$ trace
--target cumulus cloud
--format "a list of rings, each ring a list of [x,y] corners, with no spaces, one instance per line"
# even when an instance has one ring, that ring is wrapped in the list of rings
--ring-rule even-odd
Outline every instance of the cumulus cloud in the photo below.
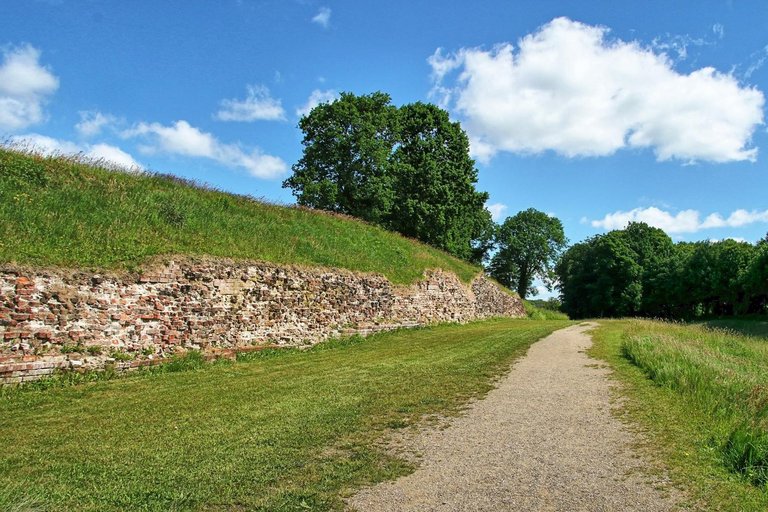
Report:
[[[721,228],[729,227],[733,228],[761,222],[768,223],[768,211],[737,209],[725,217],[718,213],[709,214],[703,220],[699,211],[691,209],[680,211],[674,214],[655,207],[649,207],[611,213],[606,215],[603,219],[590,221],[593,227],[609,230],[623,229],[631,222],[643,222],[649,225],[660,228],[666,232],[672,234],[697,232],[704,229]]]
[[[323,91],[317,89],[312,91],[306,103],[302,106],[296,109],[296,115],[301,117],[309,114],[312,109],[323,103],[331,102],[338,98],[338,93],[332,89]]]
[[[80,111],[79,114],[81,121],[74,126],[79,135],[83,137],[92,137],[100,134],[105,127],[112,125],[118,121],[114,116],[97,111]]]
[[[73,142],[66,141],[34,133],[19,135],[11,137],[12,144],[45,155],[60,155],[77,154],[83,152],[83,148],[79,145]]]
[[[103,143],[82,145],[69,141],[54,138],[34,133],[11,137],[11,143],[43,155],[69,155],[80,154],[89,159],[98,160],[127,169],[143,169],[142,165],[129,154],[118,147]]]
[[[504,213],[507,209],[507,205],[499,203],[496,203],[485,206],[490,211],[493,221],[497,222],[501,220]]]
[[[254,176],[261,178],[274,178],[286,172],[288,166],[281,158],[265,154],[259,148],[248,152],[237,145],[222,143],[211,134],[192,126],[187,121],[181,120],[169,126],[165,126],[159,123],[140,123],[122,133],[123,137],[128,138],[138,137],[147,140],[148,144],[140,145],[140,150],[146,153],[153,153],[160,152],[185,156],[207,158],[225,166],[244,169]]]
[[[330,8],[326,7],[321,7],[316,15],[312,18],[312,22],[317,24],[324,28],[328,28],[330,25],[331,12],[332,12]]]
[[[279,99],[272,98],[267,87],[263,86],[247,86],[247,96],[244,100],[230,99],[221,100],[221,109],[215,114],[215,118],[222,121],[232,121],[249,122],[259,120],[285,120],[285,112]]]
[[[50,96],[58,89],[59,79],[39,63],[40,51],[32,46],[26,45],[20,47],[2,50],[3,59],[0,68],[0,130],[16,131],[44,121],[45,115],[43,108]]]
[[[99,160],[103,160],[114,163],[122,167],[131,169],[134,168],[143,168],[131,155],[117,147],[108,144],[100,143],[99,144],[89,145],[86,151],[86,156]]]
[[[608,156],[623,148],[651,148],[659,160],[707,161],[722,162],[757,159],[757,149],[749,146],[755,127],[763,123],[764,94],[755,88],[743,86],[732,76],[707,67],[685,74],[677,73],[669,56],[634,42],[608,39],[608,28],[588,25],[558,17],[521,40],[516,47],[506,42],[490,50],[467,48],[448,55],[439,48],[429,59],[433,82],[432,97],[460,114],[471,139],[473,155],[486,162],[497,152],[536,153],[552,150],[567,157]]]

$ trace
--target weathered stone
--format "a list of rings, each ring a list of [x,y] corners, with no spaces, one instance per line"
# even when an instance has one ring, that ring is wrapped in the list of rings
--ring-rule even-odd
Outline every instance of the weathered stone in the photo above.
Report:
[[[84,366],[75,353],[59,355],[58,350],[67,343],[103,347],[102,355],[88,359],[88,367],[98,368],[110,363],[119,368],[136,368],[148,360],[146,354],[166,355],[192,349],[217,350],[240,350],[258,344],[278,343],[285,346],[301,346],[341,334],[365,334],[402,327],[410,327],[448,321],[462,322],[494,316],[524,316],[522,302],[485,277],[477,276],[468,287],[451,273],[440,270],[427,271],[422,280],[410,286],[393,286],[384,276],[331,269],[279,266],[263,263],[222,260],[191,260],[157,265],[140,276],[115,276],[0,268],[0,372],[25,352],[18,345],[22,338],[37,344],[50,340],[44,355],[23,355],[38,361],[54,361],[67,367]],[[114,350],[130,352],[137,365],[115,363],[106,355]]]

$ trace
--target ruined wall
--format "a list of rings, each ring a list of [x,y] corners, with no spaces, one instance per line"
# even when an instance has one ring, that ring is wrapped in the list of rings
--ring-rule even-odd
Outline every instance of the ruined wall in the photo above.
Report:
[[[225,350],[246,350],[266,346],[294,346],[316,343],[329,337],[449,321],[462,322],[494,316],[525,316],[521,301],[480,275],[467,287],[454,274],[438,270],[428,271],[422,280],[411,286],[393,286],[384,276],[333,269],[304,268],[222,260],[183,260],[156,265],[140,275],[103,275],[0,267],[0,383],[10,383],[30,380],[52,373],[55,369],[102,368],[132,369],[192,349],[210,353]]]

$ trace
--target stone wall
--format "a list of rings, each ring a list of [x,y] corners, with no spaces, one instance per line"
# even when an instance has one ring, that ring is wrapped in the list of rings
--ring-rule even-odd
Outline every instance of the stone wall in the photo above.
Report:
[[[467,287],[454,274],[438,270],[427,271],[423,279],[411,286],[394,286],[381,275],[356,273],[344,270],[279,266],[264,263],[185,259],[156,264],[140,275],[102,275],[77,272],[0,267],[0,383],[12,383],[35,379],[60,369],[103,368],[132,369],[190,350],[200,350],[207,354],[257,349],[266,346],[298,346],[316,343],[330,337],[449,321],[462,322],[494,316],[525,316],[521,301],[481,275]]]

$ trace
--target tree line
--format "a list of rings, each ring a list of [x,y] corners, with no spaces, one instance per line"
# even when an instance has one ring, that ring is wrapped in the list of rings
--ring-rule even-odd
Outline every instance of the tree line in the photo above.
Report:
[[[573,318],[638,316],[674,319],[751,314],[764,314],[768,312],[768,235],[756,244],[730,240],[674,243],[665,232],[644,223],[630,223],[627,228],[595,236],[572,246],[562,255],[555,267],[564,312]]]
[[[538,278],[548,286],[556,285],[560,291],[563,311],[573,318],[631,316],[682,318],[767,312],[768,304],[768,237],[756,245],[730,240],[718,242],[674,243],[662,230],[634,222],[625,229],[598,235],[565,249],[567,242],[560,220],[532,208],[521,212],[496,225],[485,205],[489,195],[476,189],[478,174],[469,152],[469,139],[458,122],[451,122],[446,111],[432,104],[417,102],[396,108],[386,93],[378,92],[367,95],[344,93],[335,101],[318,105],[298,122],[303,134],[303,154],[283,186],[291,189],[300,205],[351,215],[421,241],[476,264],[485,263],[487,272],[501,283],[516,290],[522,298],[535,293],[533,282]]]

